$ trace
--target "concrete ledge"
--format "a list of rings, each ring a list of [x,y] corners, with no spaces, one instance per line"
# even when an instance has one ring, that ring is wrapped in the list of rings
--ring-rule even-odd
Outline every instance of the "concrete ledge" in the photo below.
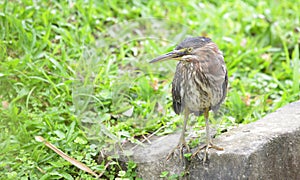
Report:
[[[211,149],[210,151],[208,164],[203,165],[201,154],[200,156],[190,161],[185,160],[181,161],[178,156],[165,162],[165,157],[172,148],[176,146],[179,138],[179,134],[175,134],[158,138],[151,142],[153,143],[144,147],[136,148],[131,158],[138,164],[138,176],[146,180],[151,179],[159,179],[161,172],[165,171],[169,172],[168,176],[176,174],[186,174],[179,179],[300,179],[300,101],[290,104],[280,109],[253,123],[239,127],[221,135],[214,140],[215,144],[219,145],[225,149],[224,151],[216,151]]]

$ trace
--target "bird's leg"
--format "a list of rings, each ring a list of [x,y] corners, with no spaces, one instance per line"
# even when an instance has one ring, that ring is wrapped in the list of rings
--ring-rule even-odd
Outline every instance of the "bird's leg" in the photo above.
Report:
[[[193,153],[192,157],[195,157],[197,154],[198,153],[203,149],[205,149],[204,152],[205,153],[204,156],[203,163],[205,163],[207,158],[209,148],[212,148],[218,150],[223,150],[223,148],[221,147],[219,147],[213,144],[211,140],[209,125],[209,110],[207,107],[204,112],[204,114],[206,125],[206,144],[202,146],[201,146]]]
[[[182,152],[184,146],[185,147],[186,147],[189,153],[190,149],[188,145],[185,140],[185,135],[186,127],[189,116],[190,113],[188,109],[187,108],[183,111],[185,111],[184,114],[184,120],[183,129],[181,133],[180,140],[178,146],[182,147],[181,148],[181,152],[180,153]]]
[[[190,151],[190,149],[188,145],[185,140],[185,135],[186,127],[188,119],[190,113],[188,109],[186,108],[185,107],[184,114],[184,122],[183,127],[179,141],[178,145],[169,153],[166,159],[168,160],[174,153],[176,149],[179,149],[180,157],[181,160],[182,158],[184,146],[186,148],[189,153]]]

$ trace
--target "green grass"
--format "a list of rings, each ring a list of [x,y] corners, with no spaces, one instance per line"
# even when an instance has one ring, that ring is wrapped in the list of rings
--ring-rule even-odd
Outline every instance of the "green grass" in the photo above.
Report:
[[[40,135],[71,156],[84,163],[99,174],[103,172],[103,178],[113,179],[117,177],[129,178],[133,179],[136,175],[134,171],[135,163],[131,162],[122,166],[114,159],[108,159],[97,163],[98,153],[112,150],[113,144],[117,142],[121,144],[128,141],[139,143],[140,137],[155,132],[160,135],[174,132],[181,124],[181,117],[176,115],[172,109],[170,85],[175,69],[175,62],[166,62],[159,64],[148,64],[150,59],[170,50],[187,35],[209,35],[224,53],[229,75],[229,92],[221,111],[222,116],[215,123],[225,129],[238,123],[250,123],[283,106],[299,99],[300,62],[299,57],[300,23],[300,1],[237,1],[209,1],[201,3],[197,1],[119,1],[115,0],[95,1],[11,1],[0,1],[0,146],[0,179],[9,179],[93,179],[93,177],[71,165],[41,143],[35,141],[33,137]],[[201,119],[195,127],[201,127],[205,124]]]

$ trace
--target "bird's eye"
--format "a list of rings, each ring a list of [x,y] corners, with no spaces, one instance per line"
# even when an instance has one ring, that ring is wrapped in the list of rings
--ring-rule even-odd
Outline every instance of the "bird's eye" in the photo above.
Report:
[[[192,52],[193,48],[191,47],[190,46],[187,50],[187,52]]]

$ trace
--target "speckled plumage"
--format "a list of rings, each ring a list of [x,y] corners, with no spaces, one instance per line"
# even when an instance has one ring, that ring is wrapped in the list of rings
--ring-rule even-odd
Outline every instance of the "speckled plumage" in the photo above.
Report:
[[[196,115],[201,115],[206,107],[210,110],[217,111],[225,98],[227,90],[227,86],[228,82],[227,77],[227,72],[222,52],[218,50],[217,46],[207,38],[197,37],[188,40],[195,42],[199,41],[198,42],[202,46],[196,50],[193,55],[187,57],[183,56],[184,59],[177,64],[176,71],[172,84],[172,89],[173,107],[174,111],[178,114],[182,112],[186,106],[190,112]],[[180,49],[185,48],[185,46],[191,47],[184,41],[175,48]]]
[[[211,41],[211,39],[204,37],[189,37],[182,41],[173,51],[158,57],[152,60],[151,63],[172,59],[180,61],[177,65],[175,75],[172,84],[172,88],[173,108],[176,114],[184,113],[184,121],[183,128],[178,146],[168,155],[167,159],[174,153],[175,149],[179,148],[181,157],[183,152],[184,146],[189,152],[189,147],[186,142],[184,137],[189,114],[193,113],[198,116],[204,114],[206,125],[206,145],[198,148],[198,150],[192,154],[192,158],[201,150],[205,147],[205,155],[210,147],[221,151],[223,148],[213,145],[210,138],[209,127],[209,110],[217,111],[224,100],[226,96],[228,82],[227,71],[222,52],[218,48],[216,44]],[[206,160],[206,154],[203,161],[204,163]]]

